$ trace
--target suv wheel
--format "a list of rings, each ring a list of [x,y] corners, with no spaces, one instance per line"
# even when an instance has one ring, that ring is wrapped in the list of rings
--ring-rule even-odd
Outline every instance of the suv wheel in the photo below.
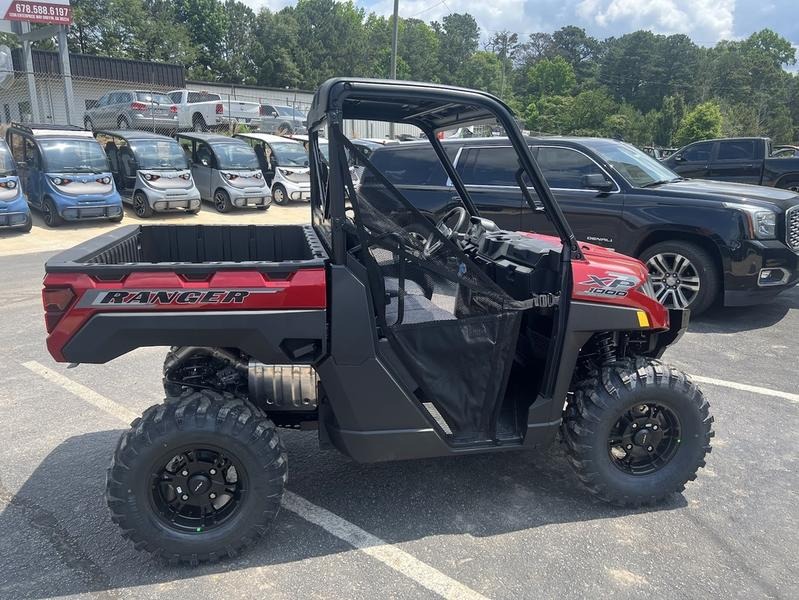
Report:
[[[705,457],[711,450],[710,440],[714,435],[709,406],[702,393],[684,373],[655,361],[623,361],[594,372],[586,379],[578,383],[566,410],[562,431],[569,461],[580,479],[589,491],[603,500],[617,505],[634,507],[656,503],[683,489],[686,483],[695,479],[697,470],[705,465]]]
[[[220,189],[215,192],[213,197],[214,205],[217,211],[221,213],[225,213],[230,211],[233,207],[228,193],[224,189]]]
[[[799,179],[789,179],[780,182],[778,186],[780,188],[799,193]]]
[[[284,205],[288,204],[289,200],[286,189],[280,184],[275,184],[272,190],[272,198],[274,203],[278,205]]]
[[[641,254],[640,259],[647,265],[657,299],[669,308],[690,309],[693,315],[699,315],[708,309],[717,298],[721,287],[720,275],[713,260],[705,250],[695,244],[679,241],[670,241],[653,245]]]
[[[44,222],[47,226],[52,228],[57,227],[63,224],[63,219],[59,214],[53,201],[49,197],[44,199],[42,206],[42,214]]]
[[[126,117],[120,117],[118,120],[118,125],[119,129],[123,130],[127,130],[130,129],[130,125]]]
[[[150,205],[144,192],[139,190],[134,193],[133,200],[133,209],[137,216],[141,218],[148,218],[152,216],[154,211]]]
[[[195,114],[192,120],[193,130],[196,132],[206,132],[208,129],[207,125],[205,122],[204,117],[200,114]]]
[[[278,513],[287,475],[287,456],[274,425],[261,411],[247,401],[209,390],[185,392],[181,397],[168,397],[164,404],[150,407],[120,439],[107,475],[106,498],[113,519],[138,549],[148,551],[172,563],[183,562],[193,564],[234,556],[264,535]]]

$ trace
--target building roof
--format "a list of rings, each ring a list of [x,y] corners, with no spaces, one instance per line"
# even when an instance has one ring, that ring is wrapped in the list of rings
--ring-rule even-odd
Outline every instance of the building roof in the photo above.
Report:
[[[107,57],[84,54],[70,53],[69,58],[72,77],[90,78],[156,85],[160,87],[181,88],[185,87],[185,72],[183,66],[174,64]],[[61,68],[58,52],[52,51],[32,50],[33,73],[52,74],[61,74]],[[12,49],[12,58],[15,71],[24,72],[25,67],[21,49]]]

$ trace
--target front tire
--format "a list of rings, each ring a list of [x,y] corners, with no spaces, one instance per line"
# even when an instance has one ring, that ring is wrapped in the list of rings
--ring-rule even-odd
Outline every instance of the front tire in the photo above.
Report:
[[[274,203],[282,206],[288,204],[289,198],[286,190],[284,186],[280,184],[275,184],[272,190],[272,198]]]
[[[20,226],[18,230],[22,232],[27,233],[31,231],[32,229],[32,216],[29,212],[26,217],[26,219],[25,223],[21,226]]]
[[[42,216],[45,223],[48,227],[53,228],[57,227],[63,224],[64,220],[59,214],[56,205],[50,197],[44,199],[42,206]]]
[[[662,501],[675,492],[681,492],[687,482],[695,479],[698,468],[705,466],[705,455],[711,451],[710,439],[714,436],[709,406],[702,393],[684,373],[655,361],[640,360],[637,368],[627,361],[604,368],[578,384],[567,408],[562,430],[568,458],[578,477],[591,493],[612,504],[629,507],[653,504]]]
[[[278,513],[287,475],[287,457],[273,423],[250,402],[207,390],[186,393],[178,398],[167,398],[165,403],[151,407],[121,437],[107,476],[106,497],[113,519],[139,550],[145,550],[172,563],[185,562],[193,565],[227,556],[233,558],[264,535]]]
[[[213,200],[214,206],[218,212],[222,213],[226,213],[232,210],[233,206],[230,199],[229,195],[226,191],[222,189],[218,189],[214,194]]]
[[[702,248],[689,242],[677,241],[669,241],[656,244],[647,249],[641,254],[640,259],[648,267],[657,299],[669,308],[690,309],[693,316],[697,316],[707,310],[718,297],[721,289],[721,276],[711,256]]]
[[[154,212],[147,198],[145,193],[139,190],[134,193],[133,200],[133,208],[136,215],[141,218],[148,218],[152,216]]]

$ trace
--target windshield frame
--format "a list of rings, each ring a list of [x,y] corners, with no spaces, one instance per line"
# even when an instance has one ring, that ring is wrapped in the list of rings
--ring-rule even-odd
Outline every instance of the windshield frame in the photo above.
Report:
[[[260,165],[256,154],[252,146],[241,140],[236,141],[229,141],[208,144],[214,153],[217,170],[260,170]],[[232,166],[223,164],[222,159],[221,149],[227,146],[241,147],[249,151],[252,155],[253,166],[249,167],[243,166]],[[235,140],[235,138],[230,139]]]
[[[0,177],[8,177],[17,175],[17,170],[16,163],[9,147],[3,140],[0,140]]]
[[[308,168],[310,163],[308,154],[301,143],[287,140],[280,142],[269,142],[269,146],[276,159],[276,166],[283,168]],[[296,147],[298,151],[298,155],[302,156],[303,164],[291,164],[284,162],[285,156],[283,153],[283,149],[293,148]],[[276,150],[276,148],[281,148],[281,150]]]
[[[615,140],[600,138],[593,138],[577,142],[585,149],[589,151],[600,164],[615,175],[614,179],[618,182],[621,179],[630,189],[645,189],[658,183],[671,183],[685,179],[656,159],[629,143]],[[637,182],[616,166],[616,161],[611,161],[609,156],[600,149],[605,146],[623,149],[628,156],[641,158],[641,164],[652,167],[656,171],[660,171],[663,176],[655,177],[650,173],[640,169],[652,178],[650,182]]]
[[[102,147],[95,138],[73,137],[50,137],[42,139],[37,139],[36,142],[42,161],[43,172],[82,174],[109,174],[112,172],[110,162]],[[63,143],[94,144],[100,153],[104,160],[104,165],[101,171],[91,170],[93,171],[61,169],[52,169],[46,146],[55,142],[56,143]]]

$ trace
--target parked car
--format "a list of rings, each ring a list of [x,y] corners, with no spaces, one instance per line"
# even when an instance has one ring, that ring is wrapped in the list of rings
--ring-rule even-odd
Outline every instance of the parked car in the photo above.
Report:
[[[173,134],[178,130],[178,112],[171,99],[165,94],[142,90],[119,90],[110,92],[99,99],[94,107],[87,110],[84,119],[85,129],[92,131],[98,129],[119,129],[123,130],[132,129]]]
[[[260,122],[259,131],[267,133],[271,133],[283,135],[288,135],[296,133],[307,133],[307,115],[301,111],[289,106],[280,105],[262,104],[260,107]]]
[[[374,150],[388,144],[395,144],[400,143],[396,140],[373,138],[357,138],[350,141],[367,159],[372,154]],[[359,181],[364,172],[365,164],[360,157],[349,152],[348,151],[349,165]]]
[[[236,207],[251,207],[266,210],[271,202],[271,195],[255,153],[251,146],[241,140],[217,134],[205,133],[179,133],[177,139],[191,165],[191,172],[202,199],[212,203],[219,212],[227,212]]]
[[[695,315],[704,311],[717,299],[727,306],[748,305],[767,300],[795,284],[799,278],[799,196],[789,191],[729,183],[683,179],[655,160],[627,143],[606,139],[578,138],[528,138],[537,161],[578,239],[611,248],[646,262],[659,300],[671,307],[690,308]],[[516,162],[505,138],[472,139],[442,142],[482,215],[497,222],[502,229],[554,233],[553,225],[541,214],[530,210],[515,185]],[[435,222],[451,208],[454,189],[439,164],[430,143],[416,142],[378,148],[370,159],[389,180],[395,183],[423,213]],[[369,182],[363,179],[360,190],[368,190]]]
[[[195,185],[187,158],[181,147],[173,138],[147,132],[110,130],[101,130],[94,135],[102,143],[109,160],[114,180],[124,202],[131,204],[136,215],[142,218],[150,217],[155,212],[183,211],[195,214],[199,212],[201,203],[200,193]]]
[[[225,107],[219,95],[206,92],[181,89],[166,93],[177,108],[178,122],[178,131],[193,130],[199,132],[225,130],[229,129],[231,122],[229,118],[225,113]]]
[[[643,151],[650,156],[658,160],[664,160],[676,152],[678,150],[675,148],[667,148],[652,146],[643,146]]]
[[[15,161],[8,146],[4,141],[0,139],[0,229],[12,228],[27,232],[31,230],[32,220],[27,198],[21,187]]]
[[[774,148],[771,155],[774,158],[788,158],[799,157],[799,146],[787,145],[773,147]]]
[[[771,141],[767,138],[729,138],[695,142],[684,147],[664,161],[665,165],[678,174],[685,177],[717,180],[777,187],[799,192],[799,158],[792,159],[776,158],[771,156]]]
[[[273,201],[279,205],[287,204],[290,200],[299,201],[310,201],[310,179],[308,165],[309,161],[307,152],[302,143],[280,136],[257,132],[257,133],[236,134],[236,138],[241,139],[252,146],[258,158],[259,164],[267,183],[270,187]]]
[[[20,182],[31,206],[41,211],[46,225],[56,227],[64,222],[92,219],[106,219],[116,222],[121,221],[124,215],[120,196],[115,187],[108,160],[100,145],[90,132],[71,126],[14,124],[6,131],[6,140],[16,161]]]

